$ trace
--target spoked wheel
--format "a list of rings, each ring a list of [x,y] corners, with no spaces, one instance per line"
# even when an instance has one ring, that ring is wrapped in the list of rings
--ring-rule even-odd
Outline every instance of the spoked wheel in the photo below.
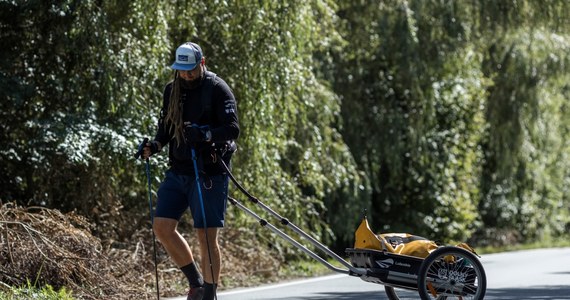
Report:
[[[420,268],[418,276],[418,290],[422,300],[429,300],[433,299],[444,300],[450,299],[467,300],[483,300],[486,289],[486,276],[482,265],[476,256],[472,253],[462,248],[447,246],[449,247],[442,247],[432,252],[423,262]]]
[[[385,291],[389,300],[400,300],[400,299],[396,292],[394,288],[389,286],[385,286]]]

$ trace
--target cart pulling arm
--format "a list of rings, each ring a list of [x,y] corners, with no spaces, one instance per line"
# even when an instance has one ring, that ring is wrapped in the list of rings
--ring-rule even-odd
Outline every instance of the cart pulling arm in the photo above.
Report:
[[[349,274],[353,270],[348,270],[335,267],[318,255],[276,227],[264,219],[235,199],[231,197],[228,197],[229,201],[234,205],[238,207],[257,220],[258,220],[261,226],[269,228],[273,232],[277,234],[292,244],[299,249],[318,261],[324,265],[329,269],[336,272],[340,273]],[[353,268],[351,265],[349,269],[356,269],[352,272],[359,274],[361,270],[365,273],[364,269]]]
[[[288,227],[322,251],[343,265],[346,269],[337,268],[315,253],[261,217],[234,198],[228,197],[231,204],[236,206],[260,222],[260,226],[267,227],[272,231],[292,244],[296,247],[321,263],[331,270],[335,272],[356,276],[366,275],[370,272],[363,268],[358,268],[354,267],[327,247],[305,232],[287,219],[283,217],[252,195],[244,188],[239,183],[235,178],[224,161],[219,159],[232,181],[243,194],[247,196],[249,200],[258,205],[263,209],[276,218],[279,219],[281,224]]]

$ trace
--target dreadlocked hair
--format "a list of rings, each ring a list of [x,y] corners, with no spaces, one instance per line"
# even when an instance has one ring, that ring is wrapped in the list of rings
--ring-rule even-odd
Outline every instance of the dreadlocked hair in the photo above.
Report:
[[[172,84],[167,115],[166,116],[166,124],[169,124],[169,132],[174,134],[178,147],[183,140],[183,125],[182,114],[181,109],[182,105],[180,101],[180,80],[179,71],[175,71],[174,78]]]

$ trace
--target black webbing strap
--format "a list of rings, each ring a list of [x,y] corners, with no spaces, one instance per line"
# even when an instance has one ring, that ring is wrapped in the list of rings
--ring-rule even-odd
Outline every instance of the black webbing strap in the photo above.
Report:
[[[206,70],[203,86],[201,98],[202,110],[202,116],[206,115],[205,114],[209,115],[211,113],[212,107],[212,92],[215,81],[217,75],[214,73]]]

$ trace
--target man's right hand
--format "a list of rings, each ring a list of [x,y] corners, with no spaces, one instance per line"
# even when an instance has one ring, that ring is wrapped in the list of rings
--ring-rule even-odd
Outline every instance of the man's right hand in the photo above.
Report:
[[[154,154],[159,152],[161,150],[162,146],[159,142],[155,140],[151,141],[145,138],[139,145],[138,150],[139,148],[139,150],[135,156],[136,158],[141,157],[141,159],[145,160],[147,159]]]

